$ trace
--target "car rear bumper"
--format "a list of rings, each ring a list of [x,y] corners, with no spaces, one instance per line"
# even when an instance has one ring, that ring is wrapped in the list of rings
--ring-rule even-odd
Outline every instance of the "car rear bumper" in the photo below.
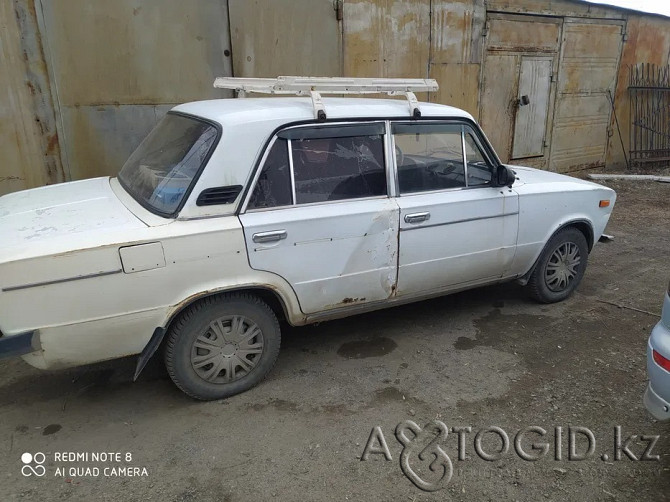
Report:
[[[25,355],[37,351],[41,349],[38,332],[36,331],[30,331],[24,333],[8,336],[0,334],[0,359]]]
[[[644,404],[648,411],[658,420],[670,420],[670,372],[665,369],[655,362],[653,358],[653,350],[657,351],[660,355],[666,358],[670,358],[670,331],[662,320],[653,329],[648,342],[647,351],[647,367],[649,380],[649,384],[644,396]],[[666,308],[670,308],[670,299],[666,294],[666,305],[664,305],[664,315]]]
[[[650,382],[644,394],[644,405],[651,415],[658,420],[663,421],[670,420],[670,404],[658,395],[654,390]]]

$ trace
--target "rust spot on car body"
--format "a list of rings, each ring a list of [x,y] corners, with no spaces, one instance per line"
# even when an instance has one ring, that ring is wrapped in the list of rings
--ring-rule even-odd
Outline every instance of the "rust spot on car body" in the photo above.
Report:
[[[366,300],[366,298],[352,298],[346,297],[348,298],[344,298],[340,303],[341,304],[350,304],[362,302]]]

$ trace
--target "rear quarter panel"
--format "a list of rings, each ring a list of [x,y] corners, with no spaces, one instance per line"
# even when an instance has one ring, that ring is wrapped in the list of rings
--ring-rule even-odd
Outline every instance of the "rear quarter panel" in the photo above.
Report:
[[[156,328],[164,327],[181,308],[200,297],[222,291],[260,286],[277,292],[284,302],[288,318],[299,324],[303,317],[290,285],[274,274],[253,271],[248,264],[242,228],[236,216],[181,222],[138,230],[123,243],[97,248],[76,250],[59,256],[48,256],[0,264],[0,288],[68,277],[82,277],[82,271],[117,269],[119,273],[0,292],[0,328],[7,336],[37,329],[43,350],[24,357],[29,363],[41,368],[70,367],[140,353]],[[147,242],[160,242],[164,251],[165,266],[131,273],[123,272],[118,248]]]

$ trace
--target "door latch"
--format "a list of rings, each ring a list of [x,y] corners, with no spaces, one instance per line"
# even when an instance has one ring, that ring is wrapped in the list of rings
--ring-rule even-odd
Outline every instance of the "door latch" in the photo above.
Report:
[[[430,213],[428,212],[422,212],[424,213],[420,213],[408,214],[404,216],[404,221],[411,224],[416,223],[420,223],[426,221],[430,219]]]
[[[264,232],[253,234],[252,238],[253,242],[258,243],[263,243],[276,242],[287,238],[287,234],[286,230],[279,230],[275,231]]]

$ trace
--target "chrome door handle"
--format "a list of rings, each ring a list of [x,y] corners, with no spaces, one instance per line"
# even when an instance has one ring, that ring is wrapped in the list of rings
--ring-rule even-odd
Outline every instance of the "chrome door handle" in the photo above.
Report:
[[[274,242],[286,239],[287,235],[286,230],[278,230],[276,231],[272,231],[253,234],[252,238],[253,242],[258,243],[265,243]]]
[[[426,221],[430,219],[430,213],[428,212],[424,212],[420,213],[408,214],[404,216],[404,221],[407,223],[420,223]]]

